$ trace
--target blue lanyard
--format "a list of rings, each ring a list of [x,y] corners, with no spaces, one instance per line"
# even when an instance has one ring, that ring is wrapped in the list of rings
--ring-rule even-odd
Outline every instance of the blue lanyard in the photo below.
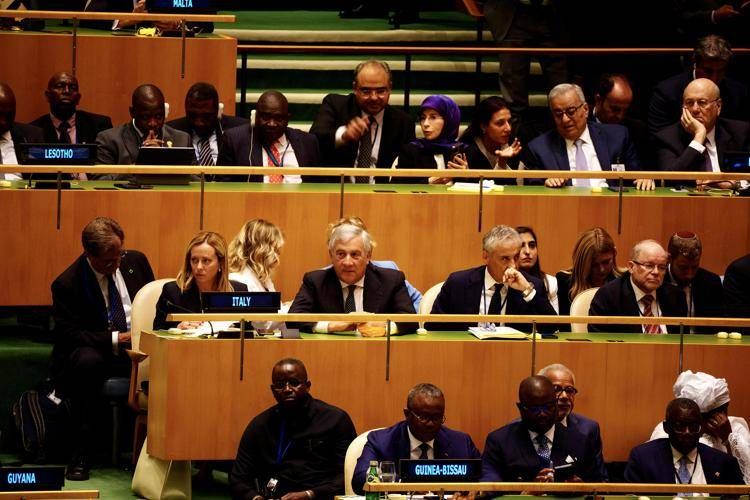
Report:
[[[279,440],[277,448],[277,456],[276,463],[280,464],[284,456],[290,447],[293,441],[289,440],[285,445],[286,437],[286,428],[287,420],[285,416],[281,423],[279,436]]]
[[[262,145],[262,148],[266,153],[271,162],[277,167],[283,166],[285,156],[290,145],[288,141],[281,155],[281,162],[277,161],[273,154],[271,153],[269,149],[266,145]]]

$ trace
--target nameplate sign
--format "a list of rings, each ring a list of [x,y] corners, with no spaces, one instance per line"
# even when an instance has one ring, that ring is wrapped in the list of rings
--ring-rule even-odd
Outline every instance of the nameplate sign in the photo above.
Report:
[[[64,484],[64,479],[65,467],[61,466],[27,466],[25,467],[0,467],[0,491],[14,491],[61,490]]]

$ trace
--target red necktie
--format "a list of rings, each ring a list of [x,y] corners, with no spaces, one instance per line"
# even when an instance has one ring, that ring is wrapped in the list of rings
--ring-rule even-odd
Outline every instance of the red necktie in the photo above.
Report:
[[[652,309],[652,304],[655,298],[651,295],[646,295],[640,299],[644,306],[643,317],[654,317]],[[651,335],[656,335],[661,334],[661,329],[659,325],[655,324],[651,324],[647,325],[643,325],[644,330],[646,334]]]
[[[278,141],[272,144],[268,150],[268,157],[267,166],[271,167],[275,166],[277,167],[281,167],[281,160],[278,148]],[[268,176],[269,183],[283,183],[283,175],[279,174],[274,174]]]

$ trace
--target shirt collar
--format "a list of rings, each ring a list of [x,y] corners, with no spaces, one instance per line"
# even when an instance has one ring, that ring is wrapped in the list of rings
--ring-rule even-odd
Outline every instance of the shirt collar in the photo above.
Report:
[[[94,268],[91,263],[90,259],[87,256],[86,259],[87,263],[94,274],[98,282],[103,283],[108,281],[108,276],[98,272]],[[114,279],[114,275],[113,273],[113,277]]]
[[[574,147],[576,140],[580,139],[583,143],[588,144],[593,146],[587,124],[582,134],[578,138],[573,140],[565,139],[567,149],[568,148]]]
[[[676,450],[670,443],[671,452],[672,450],[673,462],[674,464],[679,465],[680,461],[684,454]],[[686,455],[690,463],[695,463],[697,456],[698,452],[696,447],[687,454]]]
[[[647,293],[642,290],[637,286],[633,280],[631,275],[629,279],[630,279],[630,283],[635,293],[636,301],[638,304],[644,296],[649,295],[653,296],[655,301],[656,299],[656,294],[654,293]]]
[[[554,443],[555,425],[552,425],[544,434],[548,439],[549,443]],[[530,430],[529,429],[529,433],[533,442],[536,446],[536,439],[537,437],[540,433]]]
[[[714,127],[709,131],[707,131],[706,138],[710,143],[711,144],[713,149],[716,149],[715,134],[716,130],[716,126],[714,124]]]
[[[385,109],[385,106],[381,111],[376,114],[372,115],[375,119],[379,127],[382,126]],[[369,114],[362,110],[361,115],[361,116],[366,119],[369,115]]]
[[[0,135],[0,142],[12,142],[12,138],[10,130],[9,130],[4,133],[5,134]]]
[[[52,122],[53,127],[57,130],[62,122],[62,121],[54,115],[55,114],[50,113],[50,117]],[[68,128],[74,128],[76,123],[76,113],[75,111],[67,121],[70,127]]]
[[[410,451],[416,450],[423,442],[419,440],[413,435],[407,424],[407,430],[409,438],[410,444]],[[434,440],[435,439],[425,442],[427,444],[434,450]],[[434,457],[434,451],[433,452]]]
[[[489,272],[488,268],[485,265],[484,282],[484,290],[489,290],[493,288],[495,284],[499,284],[502,285],[502,283],[500,283],[496,282]]]
[[[364,286],[364,274],[363,277],[357,282],[353,284],[355,286],[359,288],[363,288]],[[350,285],[340,280],[339,281],[342,288],[342,289],[346,289]]]

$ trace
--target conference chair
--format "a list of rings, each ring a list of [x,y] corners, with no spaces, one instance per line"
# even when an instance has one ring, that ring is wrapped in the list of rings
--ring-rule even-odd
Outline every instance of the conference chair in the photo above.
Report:
[[[133,299],[131,313],[131,341],[132,349],[127,351],[132,363],[128,399],[128,404],[136,414],[136,418],[133,439],[133,454],[132,463],[135,464],[146,435],[147,413],[147,390],[145,386],[148,380],[149,362],[146,354],[139,350],[140,335],[143,330],[152,330],[156,309],[156,304],[165,283],[173,280],[169,278],[155,280],[142,287]]]
[[[598,289],[598,287],[587,289],[575,296],[571,304],[570,311],[570,316],[588,316],[590,304],[594,296]],[[571,331],[574,333],[588,333],[588,325],[583,323],[571,323]]]
[[[443,285],[444,281],[438,283],[434,285],[426,291],[423,295],[420,305],[418,313],[421,314],[428,314],[432,311],[433,304],[439,293]],[[420,328],[424,328],[424,322],[420,322]]]
[[[383,429],[381,428],[370,429],[360,434],[350,443],[345,456],[344,470],[345,488],[345,496],[351,496],[355,495],[351,483],[357,462],[367,441],[367,437],[371,431]]]

